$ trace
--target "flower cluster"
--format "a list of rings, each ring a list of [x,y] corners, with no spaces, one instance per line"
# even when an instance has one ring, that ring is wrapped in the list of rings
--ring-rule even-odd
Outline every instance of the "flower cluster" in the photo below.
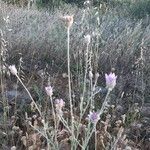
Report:
[[[115,88],[117,76],[116,77],[115,73],[111,73],[108,75],[109,74],[105,74],[106,84],[106,86],[110,91],[113,90],[114,86]]]

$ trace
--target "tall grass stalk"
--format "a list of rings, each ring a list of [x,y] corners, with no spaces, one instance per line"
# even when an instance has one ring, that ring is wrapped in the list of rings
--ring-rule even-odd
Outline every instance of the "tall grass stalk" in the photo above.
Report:
[[[81,118],[83,111],[82,113],[83,109],[83,102],[85,99],[86,85],[87,80],[87,76],[88,62],[89,48],[89,43],[87,43],[86,51],[85,58],[85,71],[83,85],[83,92],[81,100],[80,111],[80,118]]]
[[[68,72],[68,79],[69,93],[69,100],[70,106],[71,120],[71,127],[72,141],[73,139],[71,149],[73,149],[74,142],[73,137],[74,139],[74,123],[73,108],[72,103],[71,88],[71,80],[70,65],[70,27],[67,27],[67,58]]]
[[[94,109],[94,105],[93,92],[93,80],[91,76],[90,81],[90,86],[91,90],[90,88],[91,94],[91,99],[90,110],[92,111]],[[92,71],[91,70],[91,72],[92,72]]]
[[[35,106],[35,107],[42,118],[42,114],[36,103],[31,95],[29,91],[20,78],[17,74],[15,75],[24,88],[28,94],[30,98]]]

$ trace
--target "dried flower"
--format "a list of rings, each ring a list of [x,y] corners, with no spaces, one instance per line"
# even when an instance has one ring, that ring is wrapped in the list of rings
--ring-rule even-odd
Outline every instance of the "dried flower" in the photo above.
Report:
[[[61,109],[65,106],[65,101],[64,103],[63,99],[56,99],[55,102],[55,107]]]
[[[91,40],[91,36],[89,35],[85,35],[87,36],[84,36],[85,43],[88,45],[89,43],[90,45]]]
[[[63,114],[62,108],[65,106],[65,102],[61,99],[56,99],[55,102],[56,111],[58,115],[62,116]]]
[[[115,76],[115,73],[111,73],[108,75],[109,74],[105,74],[106,83],[106,87],[110,90],[113,90],[114,86],[115,88],[117,76]]]
[[[53,90],[51,86],[47,86],[49,87],[45,87],[45,90],[48,96],[52,96],[53,94]]]
[[[90,112],[90,114],[88,116],[89,120],[93,123],[97,123],[99,119],[100,119],[99,114],[98,112]]]
[[[69,28],[72,26],[73,22],[73,14],[72,16],[66,15],[68,16],[64,16],[63,15],[62,20],[65,21],[66,27]]]
[[[10,65],[9,67],[10,71],[13,75],[17,75],[17,70],[15,66],[16,65]]]

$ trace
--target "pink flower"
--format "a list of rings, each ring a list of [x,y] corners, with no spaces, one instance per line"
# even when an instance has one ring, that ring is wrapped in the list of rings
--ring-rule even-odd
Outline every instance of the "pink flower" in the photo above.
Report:
[[[100,119],[99,114],[98,112],[90,112],[90,114],[88,116],[89,120],[93,123],[97,123],[99,119]]]
[[[105,74],[106,83],[106,87],[110,90],[113,90],[114,86],[115,88],[117,76],[115,76],[115,73],[111,73],[108,75],[109,74]]]
[[[53,90],[51,86],[47,86],[49,87],[45,87],[45,90],[48,96],[52,96],[53,94]]]
[[[13,75],[17,75],[17,70],[15,66],[16,65],[10,65],[9,67],[10,71]]]
[[[64,103],[63,99],[57,99],[56,98],[55,103],[56,108],[62,109],[65,105],[65,101]]]

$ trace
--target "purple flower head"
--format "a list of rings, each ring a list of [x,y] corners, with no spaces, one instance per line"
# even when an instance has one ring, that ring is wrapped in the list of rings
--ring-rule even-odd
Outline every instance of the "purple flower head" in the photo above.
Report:
[[[108,75],[109,74],[105,74],[106,83],[106,87],[110,90],[113,90],[114,86],[115,88],[117,76],[115,76],[115,73],[111,73]]]
[[[98,112],[90,112],[90,114],[88,116],[89,120],[93,123],[97,123],[99,119],[100,119],[99,114]]]
[[[53,94],[53,90],[51,86],[47,86],[49,87],[45,87],[45,90],[48,96],[52,96]]]

